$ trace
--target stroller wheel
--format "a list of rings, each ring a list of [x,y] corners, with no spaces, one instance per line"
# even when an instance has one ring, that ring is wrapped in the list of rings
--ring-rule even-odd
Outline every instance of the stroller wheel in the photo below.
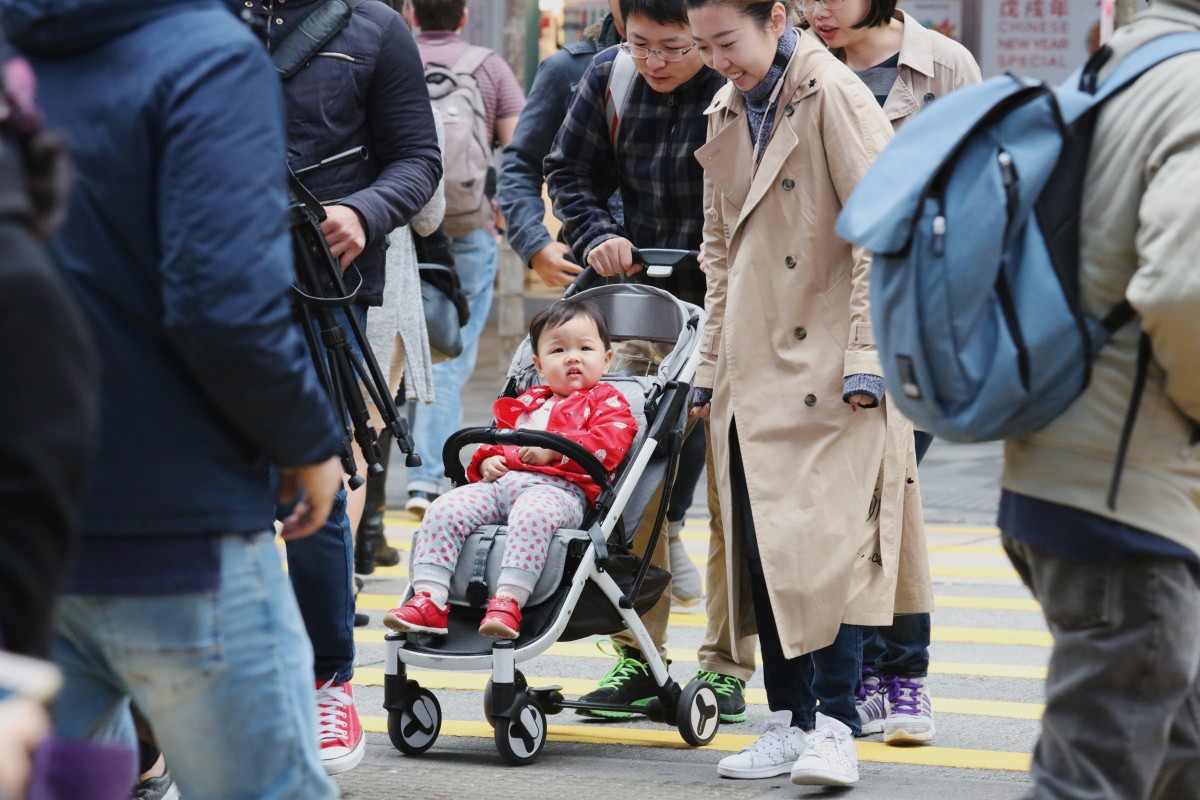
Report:
[[[539,755],[545,743],[547,734],[547,719],[541,708],[527,696],[522,696],[514,706],[512,716],[496,718],[494,736],[497,750],[507,763],[517,766],[521,766],[532,763]]]
[[[427,751],[434,743],[439,735],[442,722],[442,713],[439,702],[431,691],[423,688],[409,694],[399,711],[389,711],[387,720],[389,737],[394,747],[406,755],[418,755]]]
[[[676,723],[684,742],[697,747],[709,744],[716,735],[719,725],[719,714],[718,699],[714,689],[705,681],[693,680],[683,690],[678,701],[676,715]]]
[[[491,727],[495,728],[495,723],[492,713],[492,705],[493,683],[490,677],[483,693],[483,707],[485,719]],[[514,692],[521,693],[527,689],[527,682],[525,676],[518,669],[514,673]]]

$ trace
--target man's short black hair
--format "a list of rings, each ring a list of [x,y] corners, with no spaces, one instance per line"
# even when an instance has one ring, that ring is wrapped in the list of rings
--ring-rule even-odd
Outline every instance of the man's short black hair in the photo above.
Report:
[[[684,0],[619,0],[619,6],[621,14],[627,25],[631,15],[638,15],[660,24],[667,25],[678,24],[686,27],[690,26],[687,14],[687,8]]]
[[[466,0],[414,0],[414,7],[417,23],[422,31],[457,31],[461,23],[463,14],[466,7]]]
[[[896,8],[897,0],[870,0],[867,10],[862,20],[852,26],[856,29],[868,28],[888,25],[893,16]]]
[[[558,301],[535,315],[530,324],[529,337],[532,350],[536,354],[540,337],[543,332],[557,328],[578,317],[585,316],[595,322],[599,335],[606,350],[611,349],[611,339],[606,320],[597,307],[588,302],[571,298]]]

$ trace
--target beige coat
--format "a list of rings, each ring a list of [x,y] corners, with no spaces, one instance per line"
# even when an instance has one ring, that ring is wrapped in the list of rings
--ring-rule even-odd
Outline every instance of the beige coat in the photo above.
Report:
[[[929,612],[932,598],[910,424],[885,399],[880,409],[853,411],[842,399],[844,376],[858,373],[881,374],[867,308],[869,254],[840,240],[833,231],[838,212],[869,165],[891,138],[892,128],[863,83],[812,37],[802,36],[785,75],[774,131],[756,171],[743,99],[727,85],[709,107],[709,142],[695,154],[705,170],[707,319],[696,386],[713,388],[711,431],[726,537],[733,639],[755,632],[740,529],[731,513],[729,431],[735,417],[766,581],[786,656],[793,657],[831,644],[841,623],[890,625],[894,613]]]
[[[1089,388],[1059,417],[1033,435],[1006,443],[1003,486],[1012,491],[1095,513],[1175,541],[1200,555],[1200,395],[1200,151],[1200,54],[1191,52],[1154,69],[1106,105],[1099,116],[1086,178],[1082,215],[1080,275],[1084,310],[1100,316],[1125,296],[1139,313],[1139,320],[1122,328],[1096,359]],[[1158,3],[1114,35],[1110,67],[1141,43],[1163,34],[1200,31],[1200,0],[1183,0],[1172,4]],[[1148,331],[1155,351],[1130,444],[1115,512],[1105,502],[1124,417],[1132,391],[1140,329]]]

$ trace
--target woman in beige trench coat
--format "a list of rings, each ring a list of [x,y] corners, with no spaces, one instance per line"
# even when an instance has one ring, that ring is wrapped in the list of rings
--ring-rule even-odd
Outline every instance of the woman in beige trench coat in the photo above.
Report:
[[[698,408],[709,416],[726,532],[733,636],[758,630],[772,722],[757,744],[723,760],[718,770],[729,777],[766,777],[791,771],[794,782],[846,785],[858,780],[851,732],[859,727],[853,694],[860,676],[861,625],[889,625],[893,614],[932,610],[911,426],[886,400],[869,317],[868,296],[869,254],[838,239],[833,230],[841,206],[891,136],[891,126],[866,86],[814,39],[787,27],[783,4],[759,0],[688,0],[693,35],[708,64],[732,79],[709,106],[709,142],[695,154],[705,170],[707,321],[701,345],[702,362],[696,378],[699,398],[710,388],[712,405]]]

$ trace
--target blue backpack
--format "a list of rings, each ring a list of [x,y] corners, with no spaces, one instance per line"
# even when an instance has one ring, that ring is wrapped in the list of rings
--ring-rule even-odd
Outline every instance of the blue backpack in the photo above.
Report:
[[[1092,360],[1116,330],[1136,315],[1125,301],[1098,320],[1079,309],[1079,230],[1082,189],[1096,115],[1103,103],[1163,60],[1200,48],[1199,34],[1172,34],[1150,41],[1125,58],[1098,87],[1095,78],[1111,51],[1106,47],[1058,88],[1006,74],[946,95],[909,121],[860,182],[837,222],[839,236],[874,251],[870,296],[875,332],[891,401],[916,424],[950,441],[970,442],[1017,437],[1039,429],[1066,409],[1089,383]],[[1118,461],[1118,475],[1150,353],[1147,339],[1143,341],[1137,384]]]

